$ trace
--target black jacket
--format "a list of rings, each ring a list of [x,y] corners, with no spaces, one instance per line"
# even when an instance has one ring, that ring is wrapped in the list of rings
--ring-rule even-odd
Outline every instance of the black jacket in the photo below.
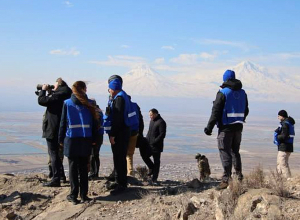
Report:
[[[115,137],[123,133],[128,133],[124,131],[127,131],[131,129],[125,124],[124,114],[125,108],[125,100],[120,96],[113,101],[112,107],[112,111],[111,109],[113,115],[112,118],[111,132],[110,132],[109,136]]]
[[[164,139],[166,135],[166,127],[167,127],[166,123],[160,115],[158,114],[156,118],[155,119],[150,121],[149,128],[148,132],[146,137],[152,149],[152,152],[156,153],[161,152],[163,152],[164,140]]]
[[[216,96],[216,98],[213,104],[212,111],[211,115],[206,128],[211,132],[216,124],[218,123],[219,131],[220,132],[241,131],[242,131],[244,125],[240,123],[225,125],[222,124],[222,118],[223,110],[225,103],[226,99],[224,95],[224,94],[219,91]],[[221,85],[221,88],[225,88],[227,87],[233,90],[238,90],[242,88],[242,84],[240,80],[234,79],[232,79],[225,82]],[[246,102],[245,115],[244,122],[249,112],[247,96],[246,94]]]
[[[72,157],[79,156],[83,157],[91,155],[92,143],[96,143],[97,137],[97,135],[101,135],[98,133],[99,129],[99,121],[95,119],[93,119],[92,126],[92,137],[88,138],[79,137],[77,138],[72,138],[66,137],[66,134],[68,123],[67,109],[64,104],[63,107],[62,114],[61,118],[59,131],[59,135],[58,139],[59,143],[63,143],[64,147],[64,155],[67,157]],[[75,95],[72,94],[71,99],[76,105],[82,105]]]
[[[70,98],[72,92],[70,88],[66,85],[67,86],[59,86],[56,91],[55,91],[50,95],[46,96],[46,92],[45,90],[41,90],[38,97],[38,104],[47,108],[44,115],[43,122],[43,133],[42,137],[44,138],[53,139],[57,139],[58,137],[59,126],[61,117],[63,104],[64,100]]]
[[[281,122],[282,127],[281,131],[278,135],[278,137],[277,137],[280,144],[278,147],[278,151],[291,152],[293,152],[293,143],[285,143],[285,142],[289,137],[289,125],[284,121],[288,121],[288,122],[293,125],[295,124],[295,120],[291,117],[287,117],[283,122]]]

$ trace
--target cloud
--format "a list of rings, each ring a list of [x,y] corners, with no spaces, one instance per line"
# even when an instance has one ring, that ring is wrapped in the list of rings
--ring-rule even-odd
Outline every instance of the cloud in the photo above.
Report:
[[[295,52],[291,53],[278,53],[273,55],[279,58],[287,60],[290,59],[296,59],[300,58],[300,52]]]
[[[199,54],[181,54],[177,57],[170,59],[170,62],[183,65],[190,65],[199,63],[199,62],[204,60],[211,61],[215,59],[217,57],[222,54],[227,53],[226,51],[215,51],[211,53],[203,52]]]
[[[126,49],[131,47],[128,45],[121,45],[121,48],[126,48]]]
[[[174,50],[176,49],[172,46],[162,46],[161,49],[168,50]]]
[[[73,7],[74,6],[73,3],[72,3],[69,1],[64,1],[63,4],[64,4],[68,7]]]
[[[162,64],[166,61],[165,60],[162,56],[162,58],[159,58],[155,59],[154,63],[157,64]]]
[[[259,47],[249,45],[243,42],[239,42],[229,41],[214,39],[206,39],[196,40],[194,39],[195,42],[200,44],[209,45],[222,45],[234,47],[239,48],[245,51],[249,51],[251,49],[256,49]]]
[[[51,50],[49,53],[53,55],[65,55],[63,56],[71,55],[76,56],[80,54],[80,52],[74,48],[69,49],[71,50],[67,50],[59,49]]]
[[[89,63],[105,66],[115,66],[130,67],[130,68],[138,64],[145,64],[146,62],[145,58],[132,56],[124,55],[117,55],[115,56],[108,56],[108,59],[104,61],[89,61]]]

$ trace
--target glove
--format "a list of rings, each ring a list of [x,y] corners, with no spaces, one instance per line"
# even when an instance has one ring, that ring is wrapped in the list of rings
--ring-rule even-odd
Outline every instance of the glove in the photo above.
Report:
[[[204,133],[209,136],[212,135],[212,130],[209,130],[206,126],[204,129]]]
[[[276,132],[278,135],[280,132],[280,128],[278,128],[273,132]]]

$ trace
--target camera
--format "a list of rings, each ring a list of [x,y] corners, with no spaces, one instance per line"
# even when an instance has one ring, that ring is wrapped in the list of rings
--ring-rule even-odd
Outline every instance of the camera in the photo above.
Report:
[[[37,90],[36,92],[35,90],[35,94],[38,95],[39,95],[39,91],[43,89],[42,88],[43,84],[37,84],[37,88],[36,86]],[[48,83],[48,91],[51,90],[55,88],[54,85],[49,85]]]

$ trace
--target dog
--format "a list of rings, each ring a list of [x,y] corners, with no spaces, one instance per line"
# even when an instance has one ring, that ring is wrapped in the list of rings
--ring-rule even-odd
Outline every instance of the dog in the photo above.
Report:
[[[209,177],[211,173],[209,164],[208,160],[205,156],[198,153],[197,153],[195,157],[196,160],[197,158],[199,173],[200,171],[200,181],[202,181]]]

